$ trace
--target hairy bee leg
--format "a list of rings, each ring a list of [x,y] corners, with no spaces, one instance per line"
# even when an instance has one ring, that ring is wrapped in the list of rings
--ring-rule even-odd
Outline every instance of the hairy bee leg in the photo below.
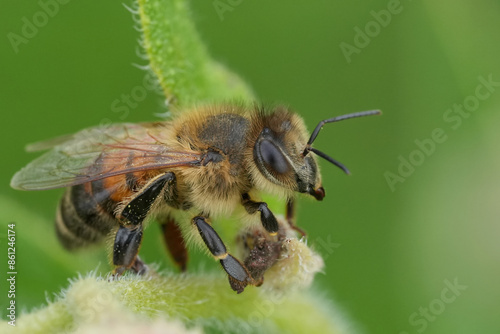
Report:
[[[116,233],[113,250],[113,264],[118,267],[114,270],[116,275],[121,275],[126,270],[134,266],[142,240],[143,231],[142,224],[140,224],[132,229],[121,225]],[[140,262],[136,265],[140,267]]]
[[[250,284],[257,286],[261,285],[263,281],[255,282],[253,278],[251,278],[250,274],[247,268],[240,261],[228,253],[227,256],[219,261],[228,275],[228,278],[231,288],[238,293],[242,293],[247,285]]]
[[[135,260],[130,268],[133,272],[139,275],[143,275],[147,273],[149,271],[149,267],[141,260],[139,256],[136,256]]]
[[[294,230],[301,234],[302,237],[305,237],[307,234],[302,228],[298,227],[295,223],[295,200],[291,198],[287,201],[286,208],[286,219],[290,227]]]
[[[171,183],[175,182],[175,175],[171,172],[160,175],[149,182],[140,193],[134,196],[132,200],[125,206],[120,215],[133,224],[136,225],[141,224],[149,212],[152,206],[161,192],[165,187],[167,183]]]
[[[174,174],[170,172],[158,176],[154,178],[137,194],[129,202],[120,213],[120,217],[125,219],[134,225],[131,227],[126,227],[121,225],[115,236],[113,251],[113,264],[118,267],[115,270],[115,274],[120,275],[127,269],[131,269],[138,273],[147,270],[142,261],[136,263],[136,260],[142,240],[143,228],[142,223],[146,217],[157,198],[168,182],[174,182],[175,178]]]
[[[279,228],[278,223],[274,215],[270,210],[265,202],[256,202],[251,200],[248,194],[242,194],[242,203],[246,210],[249,214],[253,214],[257,211],[260,211],[261,215],[261,221],[264,228],[273,236],[277,234]]]
[[[214,229],[206,221],[204,217],[198,216],[193,218],[193,222],[196,226],[204,242],[215,259],[219,259],[222,266],[228,275],[229,281],[232,289],[238,293],[241,293],[248,284],[255,284],[246,267],[238,260],[228,253],[224,244]]]
[[[188,258],[188,254],[186,246],[180,229],[172,217],[167,217],[166,222],[160,225],[162,229],[163,234],[163,238],[165,242],[167,248],[173,259],[175,263],[183,272],[186,270]]]

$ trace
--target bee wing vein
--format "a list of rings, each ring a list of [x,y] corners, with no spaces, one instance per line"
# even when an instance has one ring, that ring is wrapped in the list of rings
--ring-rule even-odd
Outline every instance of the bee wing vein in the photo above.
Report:
[[[171,167],[199,165],[202,157],[201,152],[171,150],[161,141],[164,129],[157,129],[158,134],[151,136],[148,124],[125,124],[121,125],[115,125],[108,128],[93,128],[84,130],[74,135],[67,141],[54,146],[51,151],[47,152],[16,173],[11,181],[11,186],[16,189],[27,190],[41,190],[71,186],[131,172],[159,169]]]

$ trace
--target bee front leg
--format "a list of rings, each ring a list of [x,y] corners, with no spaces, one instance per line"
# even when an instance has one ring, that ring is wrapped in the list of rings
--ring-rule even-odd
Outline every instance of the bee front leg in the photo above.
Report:
[[[290,227],[294,230],[301,234],[302,237],[305,237],[307,234],[302,228],[298,227],[295,223],[295,201],[292,197],[287,201],[286,208],[286,219]]]
[[[268,232],[273,236],[277,235],[279,228],[278,223],[274,215],[270,210],[265,202],[256,202],[251,200],[248,194],[242,194],[242,204],[246,210],[249,214],[253,214],[257,211],[260,211],[261,215],[261,221],[263,226],[266,230]]]
[[[193,218],[193,222],[196,226],[204,242],[213,256],[220,261],[221,265],[228,275],[230,285],[232,289],[238,293],[242,293],[248,284],[257,285],[259,283],[254,281],[246,267],[238,260],[228,253],[224,244],[214,229],[207,223],[205,217],[198,216]]]

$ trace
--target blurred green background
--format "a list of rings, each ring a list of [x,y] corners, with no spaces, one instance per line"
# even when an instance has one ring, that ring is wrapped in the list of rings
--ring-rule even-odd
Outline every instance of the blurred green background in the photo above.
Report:
[[[200,32],[213,56],[241,75],[264,102],[285,102],[302,115],[311,130],[319,120],[346,113],[376,108],[382,109],[385,115],[325,126],[315,145],[348,166],[354,174],[349,178],[322,160],[324,186],[328,195],[323,202],[300,200],[297,223],[309,232],[309,241],[326,259],[325,274],[317,276],[314,288],[335,302],[366,333],[498,333],[500,319],[498,195],[500,191],[498,146],[499,142],[500,70],[500,3],[491,0],[469,1],[336,1],[301,2],[235,1],[193,1],[193,12]],[[58,12],[16,47],[8,40],[11,32],[22,36],[23,16],[31,20],[42,10],[38,2],[2,2],[0,61],[0,98],[2,151],[0,201],[2,254],[6,254],[6,224],[15,221],[17,232],[17,307],[31,310],[53,296],[77,271],[84,273],[101,263],[100,270],[107,271],[106,256],[102,248],[70,256],[55,241],[52,221],[61,190],[28,193],[9,189],[10,176],[35,157],[22,151],[28,143],[68,133],[105,122],[136,122],[156,119],[154,114],[164,112],[162,96],[152,91],[126,113],[111,107],[114,101],[142,86],[145,73],[131,64],[146,65],[137,55],[139,33],[133,29],[132,15],[119,3],[75,2],[60,5]],[[147,230],[143,252],[147,260],[161,262],[163,268],[171,266],[154,227]],[[209,259],[202,259],[191,267],[214,271],[218,267]],[[7,290],[2,282],[0,315],[5,313]],[[430,142],[435,129],[442,129],[441,142]],[[5,282],[6,256],[2,255],[0,279]],[[415,167],[402,166],[402,161],[413,161]],[[465,103],[462,113],[451,110]],[[225,11],[213,4],[226,3]],[[493,82],[485,86],[482,80]],[[454,291],[449,285],[458,284]]]

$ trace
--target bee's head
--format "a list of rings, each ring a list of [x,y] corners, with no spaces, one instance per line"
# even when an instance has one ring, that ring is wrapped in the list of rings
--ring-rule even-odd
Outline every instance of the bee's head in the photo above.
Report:
[[[255,143],[253,147],[253,160],[258,171],[253,173],[257,186],[271,192],[289,195],[293,192],[306,193],[321,201],[325,195],[325,191],[321,184],[321,177],[316,159],[317,155],[329,161],[349,174],[348,168],[322,152],[312,147],[312,144],[316,138],[321,128],[325,124],[351,118],[379,114],[379,111],[372,111],[349,114],[321,121],[316,127],[309,139],[302,118],[282,107],[278,107],[271,113],[261,113],[257,116],[261,119],[256,122],[252,122],[254,128],[252,132],[256,135]]]

